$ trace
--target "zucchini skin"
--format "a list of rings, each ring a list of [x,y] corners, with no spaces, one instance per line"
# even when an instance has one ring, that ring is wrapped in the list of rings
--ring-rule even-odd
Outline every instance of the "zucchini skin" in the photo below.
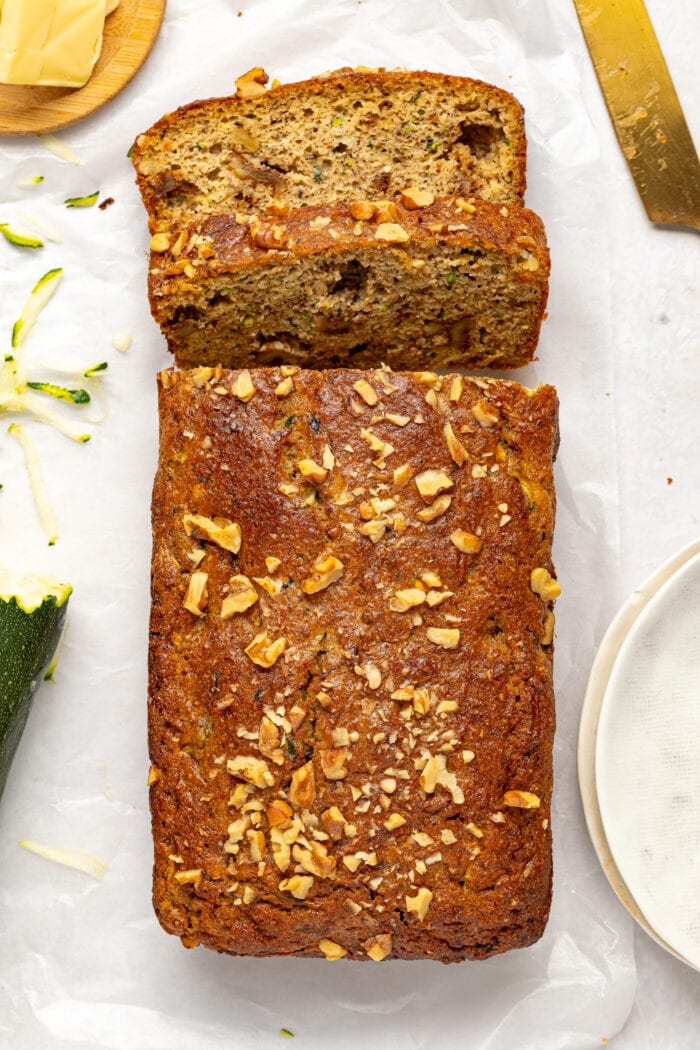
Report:
[[[42,680],[58,646],[64,625],[68,602],[64,600],[59,604],[55,596],[49,596],[35,609],[27,614],[13,597],[7,601],[0,599],[0,798],[4,790],[11,764],[29,715],[35,691]]]

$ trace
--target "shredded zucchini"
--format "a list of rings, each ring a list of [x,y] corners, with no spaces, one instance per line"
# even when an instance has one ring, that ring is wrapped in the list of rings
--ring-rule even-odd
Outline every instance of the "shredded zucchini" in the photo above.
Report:
[[[24,429],[20,424],[15,423],[10,425],[8,431],[19,443],[23,451],[30,482],[31,488],[38,514],[47,537],[49,546],[53,546],[59,537],[56,519],[45,482],[41,465],[33,438]]]
[[[69,146],[56,136],[51,134],[38,134],[39,140],[45,148],[59,158],[69,163],[80,165],[83,163],[81,159]]]
[[[57,399],[71,402],[75,404],[85,404],[90,402],[90,396],[86,389],[69,389],[58,385],[45,382],[30,381],[26,384],[29,388],[49,395]]]
[[[99,189],[91,194],[65,199],[64,204],[69,208],[84,208],[94,206],[98,199],[99,195]]]
[[[108,864],[100,857],[91,853],[66,847],[55,847],[46,845],[30,840],[19,840],[17,845],[40,856],[45,859],[83,872],[99,880],[103,878],[108,869]]]
[[[63,276],[63,268],[55,268],[44,274],[32,289],[18,320],[14,324],[12,334],[12,347],[16,348],[22,344],[28,333],[34,326],[40,314],[54,294]]]
[[[0,223],[0,232],[7,241],[15,246],[35,249],[43,247],[44,243],[40,237],[28,231],[24,231],[16,227],[12,227],[9,223]]]

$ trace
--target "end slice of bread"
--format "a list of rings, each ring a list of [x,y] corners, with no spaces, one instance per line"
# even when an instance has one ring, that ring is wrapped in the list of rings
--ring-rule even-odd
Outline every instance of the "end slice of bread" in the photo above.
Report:
[[[152,233],[183,223],[188,214],[257,213],[278,201],[294,208],[369,197],[395,199],[408,186],[416,186],[437,196],[474,196],[498,202],[521,202],[525,187],[525,136],[522,106],[508,92],[477,80],[428,72],[356,72],[348,68],[301,82],[264,89],[265,72],[246,86],[256,88],[253,98],[243,88],[233,97],[197,101],[167,115],[137,139],[132,155]]]

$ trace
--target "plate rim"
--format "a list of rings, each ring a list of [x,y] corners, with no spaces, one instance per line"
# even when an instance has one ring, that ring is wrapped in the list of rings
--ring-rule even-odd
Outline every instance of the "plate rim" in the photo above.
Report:
[[[601,641],[590,672],[580,717],[577,750],[577,767],[579,787],[587,828],[597,857],[611,887],[622,904],[640,926],[660,947],[694,970],[700,970],[671,947],[649,924],[617,868],[604,828],[598,802],[596,776],[596,743],[601,711],[605,694],[617,657],[624,642],[642,612],[654,596],[687,562],[700,553],[700,537],[678,551],[654,571],[630,596],[623,604],[608,627]]]

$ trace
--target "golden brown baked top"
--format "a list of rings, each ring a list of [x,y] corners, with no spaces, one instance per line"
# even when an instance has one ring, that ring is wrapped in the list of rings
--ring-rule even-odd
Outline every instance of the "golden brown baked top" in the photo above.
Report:
[[[549,812],[554,717],[551,678],[554,583],[550,558],[554,505],[551,465],[557,442],[557,401],[551,386],[532,391],[505,381],[384,371],[305,372],[286,368],[235,372],[206,368],[160,374],[160,456],[153,497],[154,546],[150,660],[151,798],[155,847],[154,900],[161,924],[184,940],[239,954],[346,955],[354,959],[480,957],[530,943],[541,934],[548,914],[551,876]]]
[[[522,108],[511,94],[495,86],[467,78],[417,71],[356,71],[347,69],[266,90],[267,75],[260,69],[239,80],[236,96],[194,102],[164,117],[136,140],[133,153],[138,183],[154,232],[177,226],[188,213],[213,214],[231,210],[260,212],[275,198],[295,206],[369,197],[396,197],[406,186],[415,185],[439,195],[474,195],[496,201],[521,201],[525,187],[525,137]]]
[[[370,201],[302,208],[276,216],[219,215],[153,237],[149,279],[151,306],[179,363],[235,366],[293,361],[307,367],[336,367],[349,361],[358,367],[387,363],[398,371],[420,367],[515,367],[525,364],[534,352],[548,292],[549,257],[542,223],[534,213],[521,207],[463,198],[434,200],[431,194],[415,191],[402,202]]]

